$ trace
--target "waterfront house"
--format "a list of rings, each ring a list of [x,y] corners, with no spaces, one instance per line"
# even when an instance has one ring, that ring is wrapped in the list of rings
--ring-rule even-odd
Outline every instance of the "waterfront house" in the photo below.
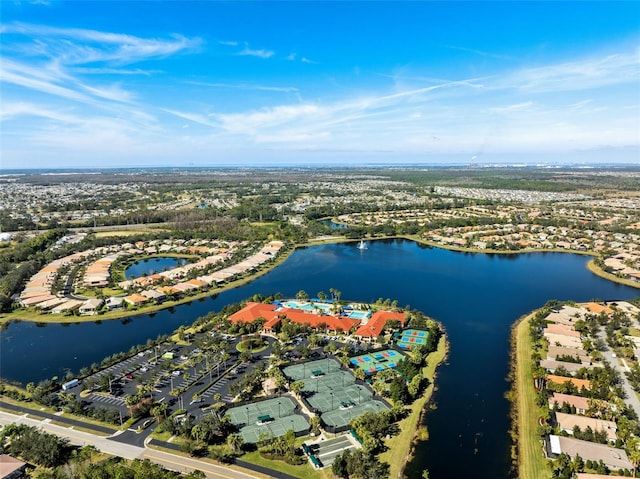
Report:
[[[588,398],[572,395],[554,392],[552,396],[548,399],[549,409],[559,409],[565,404],[571,407],[575,408],[576,413],[581,414],[585,414],[589,407],[589,402]]]
[[[568,357],[574,358],[581,361],[582,363],[591,364],[591,359],[587,352],[582,349],[559,347],[561,346],[550,345],[548,349],[547,355],[547,359],[555,360],[559,358]]]
[[[607,445],[580,440],[574,438],[551,435],[546,438],[545,445],[547,456],[553,459],[557,458],[561,454],[566,454],[573,460],[578,454],[585,461],[589,460],[597,462],[602,460],[604,464],[612,470],[633,469],[633,465],[624,450],[611,447]]]
[[[573,328],[573,326],[566,325],[560,324],[550,324],[545,328],[543,330],[543,334],[551,334],[562,335],[576,338],[580,338],[580,333]]]
[[[570,383],[578,389],[584,388],[588,390],[591,389],[591,381],[584,379],[579,379],[571,377],[567,377],[554,375],[548,375],[546,378],[547,382],[553,384],[557,384],[561,385],[566,383]]]
[[[95,315],[105,302],[101,299],[97,298],[93,298],[86,301],[80,306],[79,311],[80,315]]]
[[[124,301],[132,306],[139,306],[147,302],[149,299],[142,295],[137,293],[135,293],[124,297]]]
[[[581,369],[585,368],[590,370],[596,367],[602,367],[602,365],[598,363],[592,364],[584,364],[580,363],[566,362],[554,360],[541,360],[539,365],[551,373],[554,374],[557,369],[561,367],[565,369],[568,372],[573,375]]]
[[[588,417],[580,415],[557,412],[555,414],[556,422],[560,429],[571,435],[573,435],[574,428],[577,426],[582,432],[589,428],[593,431],[605,431],[608,441],[615,442],[617,438],[617,427],[615,422],[601,419]]]
[[[582,347],[582,342],[579,338],[563,335],[561,334],[545,333],[544,336],[548,341],[550,345],[560,346],[568,348],[581,349]]]
[[[106,300],[106,306],[109,311],[114,311],[119,310],[124,308],[124,299],[121,297],[111,297]]]

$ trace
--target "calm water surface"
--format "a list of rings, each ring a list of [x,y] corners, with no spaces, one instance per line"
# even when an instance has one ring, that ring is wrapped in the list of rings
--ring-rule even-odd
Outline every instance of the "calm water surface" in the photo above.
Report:
[[[188,262],[186,258],[164,257],[155,257],[141,260],[128,267],[125,271],[125,276],[127,280],[143,276],[144,275],[150,275],[175,268],[183,265]]]
[[[55,325],[39,326],[28,322],[12,324],[1,333],[0,370],[2,377],[23,382],[40,380],[99,361],[103,357],[168,332],[226,304],[242,300],[256,293],[280,293],[293,297],[301,288],[311,295],[334,288],[340,290],[344,299],[373,302],[379,297],[397,299],[400,305],[418,309],[444,323],[451,345],[449,359],[439,370],[434,400],[437,408],[426,415],[430,441],[419,446],[416,460],[411,465],[412,477],[420,478],[423,467],[429,468],[431,479],[450,479],[471,477],[492,479],[509,477],[508,402],[503,398],[507,388],[510,326],[517,318],[551,299],[584,301],[592,299],[628,299],[638,295],[637,290],[604,280],[590,273],[585,267],[589,257],[562,253],[540,253],[509,256],[462,253],[430,248],[405,240],[368,242],[368,250],[356,249],[357,243],[316,246],[296,251],[283,265],[243,287],[177,308],[126,320],[63,326]]]

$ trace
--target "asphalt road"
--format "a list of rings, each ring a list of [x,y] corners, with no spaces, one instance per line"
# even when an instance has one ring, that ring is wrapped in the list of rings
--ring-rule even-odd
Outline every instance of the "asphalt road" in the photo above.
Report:
[[[627,396],[625,402],[631,406],[640,418],[640,401],[636,393],[631,386],[625,374],[626,370],[619,362],[617,358],[613,356],[613,354],[608,345],[601,352],[604,358],[608,363],[620,373],[623,388]],[[606,342],[606,337],[601,329],[598,333],[597,337],[602,339]]]
[[[251,479],[256,477],[249,474],[232,469],[191,458],[181,456],[162,451],[152,450],[128,444],[105,437],[53,424],[50,419],[39,420],[6,412],[0,410],[0,424],[4,426],[11,423],[24,424],[40,428],[47,432],[68,440],[72,444],[80,446],[91,445],[106,453],[128,459],[148,459],[169,469],[181,472],[190,472],[197,469],[205,473],[209,479]]]

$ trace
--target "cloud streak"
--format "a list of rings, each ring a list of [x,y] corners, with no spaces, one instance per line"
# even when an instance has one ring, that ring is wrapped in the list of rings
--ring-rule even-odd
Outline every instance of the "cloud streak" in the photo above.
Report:
[[[245,46],[241,51],[236,54],[239,56],[251,56],[260,58],[264,59],[268,59],[275,55],[275,52],[270,50],[260,49],[251,49],[246,43]]]

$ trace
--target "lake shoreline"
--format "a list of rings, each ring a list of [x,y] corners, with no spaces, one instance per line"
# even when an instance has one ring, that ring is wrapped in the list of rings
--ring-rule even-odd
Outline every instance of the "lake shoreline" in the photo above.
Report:
[[[72,324],[85,322],[108,321],[151,314],[195,301],[210,297],[246,284],[266,274],[280,265],[294,253],[297,249],[321,245],[358,242],[362,239],[353,239],[341,237],[322,237],[317,240],[310,239],[309,241],[288,247],[271,263],[256,273],[241,278],[228,284],[221,288],[204,292],[174,301],[167,301],[159,305],[150,305],[134,311],[120,311],[110,312],[99,315],[77,316],[73,315],[69,316],[50,314],[42,314],[38,312],[22,310],[10,313],[0,314],[0,328],[5,327],[9,323],[15,321],[27,321],[46,324]],[[531,249],[524,249],[516,251],[508,251],[466,248],[449,245],[444,245],[413,236],[407,235],[362,238],[365,241],[371,241],[401,239],[410,241],[436,248],[463,253],[481,254],[514,255],[534,253],[565,253],[590,256],[594,257],[595,253],[587,251],[574,251],[556,248],[547,250]],[[592,258],[587,264],[587,269],[594,274],[610,281],[635,288],[640,289],[640,283],[615,276],[600,269]]]

